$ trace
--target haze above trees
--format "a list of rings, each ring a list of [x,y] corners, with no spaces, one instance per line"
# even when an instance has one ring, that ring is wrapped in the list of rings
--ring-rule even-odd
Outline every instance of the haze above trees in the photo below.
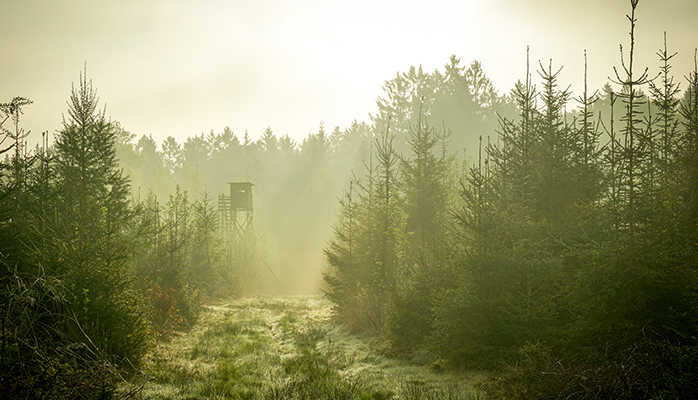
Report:
[[[490,394],[601,398],[681,397],[696,391],[697,279],[698,173],[698,65],[679,83],[670,66],[675,57],[669,38],[658,52],[659,76],[651,76],[634,62],[636,0],[630,1],[630,44],[616,68],[616,80],[597,92],[587,87],[573,98],[552,61],[527,62],[528,72],[508,95],[498,94],[477,61],[464,65],[453,55],[442,70],[428,72],[415,66],[386,81],[371,121],[330,129],[322,124],[300,143],[267,129],[256,142],[229,129],[192,136],[182,143],[170,136],[161,144],[108,118],[85,69],[70,94],[64,122],[53,143],[44,132],[41,145],[29,150],[21,120],[36,104],[20,96],[0,105],[4,160],[0,165],[0,298],[4,307],[0,369],[4,393],[66,398],[77,392],[92,396],[116,390],[123,378],[133,374],[153,344],[195,324],[205,304],[237,296],[323,292],[335,305],[335,317],[352,331],[368,333],[383,341],[391,353],[452,368],[463,367],[506,371],[487,388]],[[254,229],[232,238],[221,231],[216,200],[229,181],[254,183]]]

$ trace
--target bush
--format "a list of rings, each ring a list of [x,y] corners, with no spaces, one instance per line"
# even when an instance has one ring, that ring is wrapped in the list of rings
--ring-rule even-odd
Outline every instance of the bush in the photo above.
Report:
[[[551,357],[550,349],[539,348],[519,351],[517,362],[508,362],[504,374],[483,383],[481,387],[493,398],[522,399],[537,399],[541,398],[598,400],[606,399],[693,399],[698,391],[698,348],[694,341],[688,342],[677,337],[670,338],[654,333],[647,328],[626,331],[622,340],[613,343],[600,351],[591,349],[584,355],[578,352],[574,357],[570,354],[559,354],[558,358]]]
[[[125,382],[117,367],[104,352],[98,350],[88,336],[80,336],[82,331],[69,302],[70,294],[59,279],[45,276],[42,271],[37,275],[21,277],[15,273],[10,273],[4,264],[0,284],[0,302],[3,306],[0,366],[0,397],[4,399],[19,398],[67,399],[120,398],[134,397],[141,388],[131,385],[122,385],[122,391],[117,394],[117,385]]]

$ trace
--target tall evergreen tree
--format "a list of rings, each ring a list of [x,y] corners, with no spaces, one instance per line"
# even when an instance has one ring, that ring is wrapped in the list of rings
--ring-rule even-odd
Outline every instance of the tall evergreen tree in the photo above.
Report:
[[[620,184],[619,188],[621,199],[619,214],[622,219],[622,230],[626,235],[626,241],[631,259],[634,252],[639,213],[638,208],[638,186],[642,177],[638,176],[646,159],[646,136],[642,126],[642,112],[641,107],[645,104],[646,100],[639,87],[649,84],[647,68],[640,76],[636,76],[635,65],[635,31],[636,23],[635,12],[639,0],[631,0],[631,13],[628,17],[630,24],[630,46],[627,66],[624,57],[621,52],[622,76],[614,66],[616,81],[623,88],[619,96],[625,107],[625,112],[621,118],[624,125],[623,130],[623,139],[618,149],[621,153],[619,160],[621,165]]]
[[[687,77],[688,86],[678,110],[682,118],[683,131],[680,138],[679,162],[680,170],[686,171],[679,180],[679,186],[680,194],[684,201],[684,216],[681,223],[685,243],[694,243],[698,233],[697,229],[698,223],[698,49],[694,56],[694,69]],[[693,245],[686,248],[691,262],[695,262],[698,252]]]
[[[104,111],[98,111],[98,98],[84,70],[77,88],[73,87],[68,104],[68,117],[64,118],[63,129],[57,133],[56,150],[56,210],[45,210],[43,220],[49,224],[55,236],[49,254],[48,262],[54,266],[54,273],[66,276],[68,286],[76,297],[75,311],[88,333],[102,350],[117,357],[119,362],[127,358],[136,363],[145,350],[146,340],[145,323],[137,302],[131,290],[131,280],[128,269],[130,249],[134,238],[127,237],[125,230],[132,217],[128,196],[130,192],[129,183],[117,164],[114,125],[106,119]]]
[[[678,53],[669,53],[667,46],[666,31],[664,34],[664,47],[656,53],[661,61],[659,78],[661,84],[657,84],[655,80],[649,82],[651,101],[658,111],[657,121],[658,129],[657,133],[659,144],[657,151],[660,161],[658,166],[659,173],[661,177],[662,184],[666,186],[673,173],[671,166],[676,157],[677,133],[678,135],[679,122],[678,118],[680,101],[677,97],[680,89],[678,84],[674,82],[674,77],[670,75],[671,67],[670,62]]]

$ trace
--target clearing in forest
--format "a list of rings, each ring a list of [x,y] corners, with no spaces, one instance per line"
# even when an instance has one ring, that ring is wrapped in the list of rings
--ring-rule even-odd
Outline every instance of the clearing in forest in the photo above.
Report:
[[[484,377],[478,373],[455,373],[437,372],[428,366],[412,364],[380,355],[375,341],[366,336],[352,335],[331,320],[331,303],[319,296],[296,296],[288,297],[242,299],[220,306],[209,306],[194,329],[178,336],[168,343],[160,344],[146,362],[145,369],[148,379],[143,391],[144,399],[192,399],[197,398],[248,399],[485,399],[484,395],[472,386]]]

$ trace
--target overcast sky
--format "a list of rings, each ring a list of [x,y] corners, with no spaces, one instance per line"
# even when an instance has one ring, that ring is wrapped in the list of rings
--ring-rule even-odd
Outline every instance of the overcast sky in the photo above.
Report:
[[[422,65],[427,70],[442,69],[451,54],[458,55],[466,65],[476,58],[500,92],[509,92],[516,81],[525,77],[526,45],[531,47],[531,62],[565,66],[559,80],[579,94],[583,80],[583,50],[588,51],[590,87],[600,89],[619,63],[619,43],[628,49],[630,0],[509,0],[411,1],[363,0],[341,1],[303,0],[264,0],[242,1],[220,0],[61,0],[1,0],[3,17],[0,26],[0,102],[9,102],[15,95],[29,98],[35,103],[25,108],[22,125],[33,132],[35,142],[42,132],[59,130],[72,83],[77,82],[84,63],[109,117],[139,136],[151,133],[159,143],[170,135],[182,142],[186,137],[230,126],[240,138],[246,129],[254,140],[269,126],[278,135],[288,134],[299,141],[324,121],[328,130],[349,125],[353,119],[369,121],[383,82],[414,65]],[[637,36],[638,63],[658,73],[656,52],[662,45],[664,29],[667,33],[670,51],[678,51],[673,70],[679,81],[693,68],[694,48],[698,46],[698,0],[639,0]]]

